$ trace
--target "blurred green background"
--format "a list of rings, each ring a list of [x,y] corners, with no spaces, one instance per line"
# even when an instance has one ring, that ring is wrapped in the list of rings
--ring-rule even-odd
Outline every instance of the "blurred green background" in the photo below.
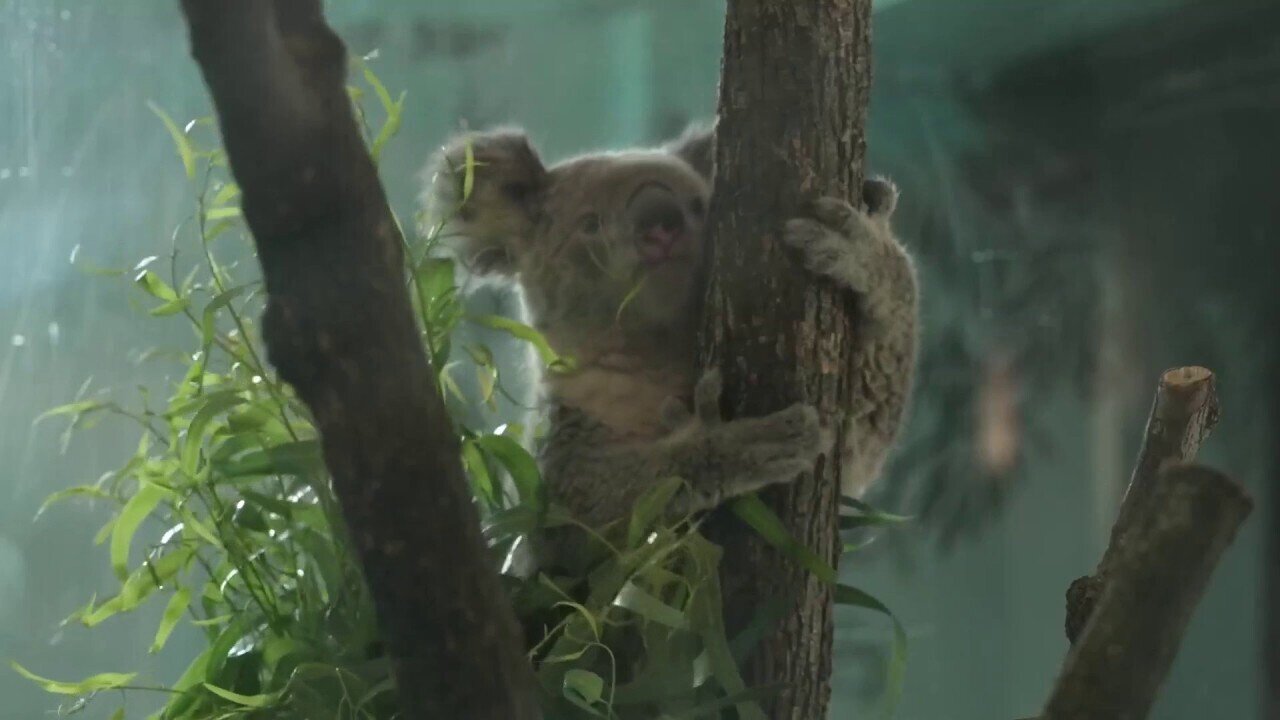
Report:
[[[1063,590],[1099,556],[1125,483],[1159,370],[1178,364],[1205,364],[1219,373],[1225,416],[1203,457],[1251,487],[1260,504],[1248,527],[1227,554],[1196,616],[1154,718],[1278,718],[1280,672],[1267,650],[1277,646],[1277,531],[1271,493],[1277,469],[1277,272],[1280,268],[1280,5],[1259,0],[899,0],[878,3],[874,29],[876,67],[869,141],[872,171],[892,175],[904,189],[898,231],[919,257],[925,293],[925,351],[910,431],[873,500],[922,519],[851,558],[842,573],[886,601],[905,622],[911,639],[906,697],[898,717],[908,720],[993,720],[1037,713],[1063,656]],[[145,656],[157,613],[122,616],[91,633],[58,621],[114,584],[103,550],[90,541],[104,517],[88,506],[64,505],[33,521],[44,496],[117,467],[137,439],[127,427],[109,423],[76,435],[64,452],[57,423],[31,425],[40,411],[71,399],[87,378],[128,398],[136,385],[161,382],[164,369],[143,357],[185,335],[180,323],[145,322],[120,284],[81,273],[69,258],[118,267],[167,250],[171,231],[189,211],[189,190],[169,139],[146,103],[153,100],[181,121],[209,112],[175,1],[0,0],[0,656],[61,680],[130,669],[171,680],[194,651],[195,635],[177,635],[160,657]],[[391,90],[408,90],[404,127],[382,165],[383,180],[401,217],[411,217],[420,168],[428,153],[463,121],[473,127],[516,121],[527,128],[546,157],[660,141],[715,110],[723,0],[347,0],[328,3],[331,19],[355,53],[379,52],[372,66]],[[832,718],[857,717],[879,690],[887,633],[878,618],[841,610]],[[3,666],[0,670],[0,719],[33,720],[56,710],[56,702]],[[98,703],[82,716],[103,718],[114,705]],[[509,308],[510,296],[480,298]]]

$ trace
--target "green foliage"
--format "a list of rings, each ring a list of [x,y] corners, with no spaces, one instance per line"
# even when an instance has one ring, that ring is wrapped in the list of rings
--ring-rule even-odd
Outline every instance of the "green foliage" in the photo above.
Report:
[[[350,548],[308,411],[264,362],[257,326],[264,298],[259,283],[237,267],[252,255],[222,151],[210,140],[212,121],[203,118],[181,128],[158,107],[152,106],[172,137],[197,201],[192,219],[176,232],[166,268],[158,257],[146,258],[126,274],[147,298],[150,317],[185,320],[193,334],[181,376],[156,408],[145,391],[141,409],[129,409],[104,397],[80,398],[40,416],[70,418],[69,431],[106,412],[129,419],[141,430],[136,450],[123,466],[93,484],[60,491],[45,504],[81,497],[107,504],[113,512],[98,537],[120,584],[114,595],[100,602],[95,598],[67,619],[91,627],[154,602],[164,607],[149,650],[157,653],[184,623],[204,635],[205,647],[171,686],[140,685],[133,673],[102,673],[75,683],[47,680],[15,664],[16,670],[51,693],[89,697],[107,690],[163,692],[167,700],[153,719],[204,720],[241,717],[310,720],[369,720],[395,717],[395,687],[377,635],[370,598]],[[717,572],[721,550],[700,535],[694,518],[663,522],[681,480],[664,482],[638,503],[631,517],[608,528],[584,528],[545,500],[536,462],[508,426],[486,430],[458,425],[463,461],[497,564],[540,532],[569,534],[583,551],[578,571],[568,575],[503,576],[526,634],[547,718],[705,718],[733,709],[739,719],[764,717],[755,704],[771,688],[747,688],[737,668],[741,659],[777,615],[777,603],[767,603],[759,620],[735,639],[725,637]],[[559,356],[535,330],[507,318],[467,318],[457,295],[453,262],[435,251],[441,225],[406,245],[406,273],[423,340],[442,393],[487,404],[501,385],[488,348],[464,348],[482,377],[483,398],[465,398],[454,378],[452,335],[461,322],[474,322],[534,344],[549,372],[570,370],[573,359]],[[767,506],[749,497],[734,505],[741,517],[825,581],[835,583],[835,571],[786,534]],[[375,159],[398,129],[404,96],[394,100],[362,59],[356,65],[379,103],[381,123],[375,131],[360,104],[364,88],[350,89]],[[903,520],[855,503],[843,522],[854,530]],[[857,589],[838,586],[838,601],[888,614],[883,605]],[[890,700],[900,689],[905,637],[896,621]],[[193,249],[198,261],[180,278],[180,258]],[[239,246],[227,248],[223,236],[239,239]]]

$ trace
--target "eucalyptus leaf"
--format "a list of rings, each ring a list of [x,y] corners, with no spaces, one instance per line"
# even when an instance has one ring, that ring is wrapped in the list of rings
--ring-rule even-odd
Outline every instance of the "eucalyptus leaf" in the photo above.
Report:
[[[112,568],[122,581],[128,577],[128,556],[134,535],[139,527],[164,499],[173,495],[171,491],[154,483],[144,481],[140,483],[138,491],[126,502],[116,519],[111,532],[110,556]]]
[[[836,574],[834,569],[814,552],[793,537],[777,515],[755,495],[746,495],[731,501],[731,507],[734,513],[749,525],[767,542],[788,555],[809,570],[823,582],[836,583]]]
[[[77,682],[65,682],[52,680],[36,675],[19,664],[15,661],[11,661],[10,666],[22,676],[40,685],[46,692],[67,695],[79,695],[116,688],[127,684],[136,677],[137,673],[103,673],[94,675]]]

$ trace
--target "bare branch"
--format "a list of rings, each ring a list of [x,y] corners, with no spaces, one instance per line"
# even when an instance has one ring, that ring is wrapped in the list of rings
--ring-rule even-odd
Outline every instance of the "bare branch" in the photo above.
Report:
[[[1172,464],[1191,462],[1217,422],[1219,406],[1213,373],[1202,367],[1191,366],[1168,370],[1161,376],[1147,425],[1143,443],[1125,496],[1122,502],[1109,545],[1093,575],[1080,578],[1073,582],[1067,592],[1066,634],[1069,640],[1075,642],[1088,620],[1092,609],[1102,592],[1117,554],[1126,543],[1132,528],[1151,506],[1151,499],[1158,485],[1161,471]]]
[[[1221,555],[1251,511],[1253,502],[1239,485],[1214,470],[1194,465],[1173,465],[1163,470],[1145,497],[1144,506],[1125,530],[1123,543],[1114,546],[1106,582],[1089,622],[1070,652],[1041,720],[1140,720],[1146,718],[1158,690],[1167,675],[1187,625]]]

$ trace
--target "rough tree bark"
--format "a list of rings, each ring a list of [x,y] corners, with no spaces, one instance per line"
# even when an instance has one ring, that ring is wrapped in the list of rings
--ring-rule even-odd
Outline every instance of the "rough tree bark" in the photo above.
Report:
[[[263,328],[270,359],[313,413],[345,519],[372,593],[388,653],[392,658],[405,718],[527,719],[537,717],[531,674],[513,612],[486,553],[459,459],[457,442],[421,345],[404,279],[402,242],[374,166],[359,133],[345,88],[346,51],[324,20],[319,0],[182,0],[193,51],[213,98],[232,171],[243,191],[243,213],[255,240],[269,298]]]
[[[1139,458],[1104,555],[1094,574],[1074,581],[1067,592],[1067,632],[1072,645],[1040,720],[1140,720],[1146,718],[1169,671],[1186,628],[1220,558],[1252,510],[1252,500],[1240,485],[1210,469],[1188,463],[1216,422],[1219,409],[1213,373],[1202,367],[1184,367],[1166,371],[1160,379]]]
[[[866,109],[870,86],[870,0],[731,0],[728,5],[718,116],[715,193],[711,205],[713,252],[702,345],[704,364],[722,368],[730,415],[760,415],[804,399],[829,412],[846,404],[856,389],[850,368],[858,329],[853,326],[850,299],[806,275],[777,238],[784,219],[798,215],[803,200],[820,194],[860,199]],[[832,589],[758,539],[752,531],[731,522],[718,522],[712,534],[726,549],[723,569],[728,627],[741,629],[763,598],[783,598],[790,602],[779,625],[755,650],[745,671],[749,685],[782,685],[782,691],[763,704],[770,717],[809,720],[825,717],[830,696],[834,623]],[[797,538],[834,566],[838,555],[838,466],[832,457],[795,483],[762,495]]]
[[[1138,519],[1150,511],[1163,469],[1175,464],[1191,462],[1218,421],[1219,406],[1214,375],[1203,367],[1191,366],[1167,370],[1160,378],[1138,459],[1112,531],[1111,540],[1094,574],[1074,580],[1067,592],[1066,634],[1070,642],[1075,642],[1089,620],[1093,607],[1102,593],[1118,556],[1126,544]]]
[[[1173,465],[1160,472],[1148,498],[1148,511],[1134,517],[1126,527],[1126,540],[1115,547],[1104,587],[1079,638],[1070,650],[1041,720],[1142,720],[1148,716],[1158,690],[1168,674],[1186,628],[1220,558],[1251,511],[1253,502],[1238,484],[1218,472],[1198,465]]]

